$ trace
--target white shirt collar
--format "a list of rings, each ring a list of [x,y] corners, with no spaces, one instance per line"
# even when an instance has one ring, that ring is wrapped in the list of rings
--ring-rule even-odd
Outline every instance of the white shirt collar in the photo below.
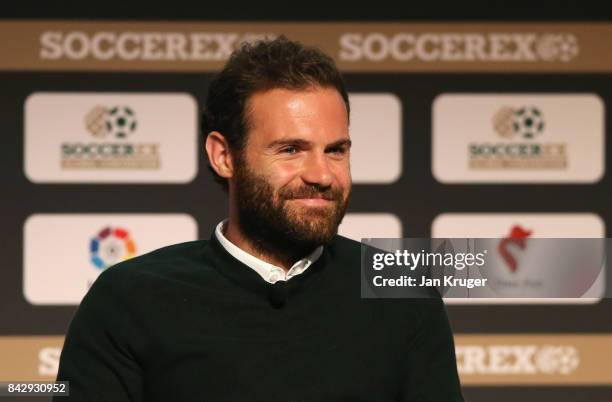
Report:
[[[216,226],[215,235],[223,247],[234,257],[255,271],[266,281],[270,283],[274,283],[278,281],[286,281],[306,271],[321,255],[323,250],[323,245],[319,246],[309,255],[293,264],[291,268],[286,272],[281,268],[260,259],[246,252],[228,240],[223,233],[223,228],[228,219],[225,219]]]

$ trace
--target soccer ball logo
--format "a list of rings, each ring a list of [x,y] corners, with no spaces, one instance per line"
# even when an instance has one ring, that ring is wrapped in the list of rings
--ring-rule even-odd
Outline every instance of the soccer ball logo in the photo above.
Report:
[[[85,119],[86,128],[93,136],[103,138],[109,135],[119,138],[125,138],[134,132],[137,127],[137,122],[134,111],[129,106],[117,106],[110,108],[102,106],[95,106],[87,115]]]
[[[515,112],[515,120],[513,126],[514,131],[524,137],[530,139],[541,133],[544,128],[544,121],[541,112],[535,107],[522,107]]]
[[[557,373],[564,375],[568,375],[577,369],[580,364],[580,358],[577,350],[572,346],[567,346],[561,345],[555,346],[551,345],[547,345],[542,347],[534,357],[535,362],[537,366],[542,373],[552,374]]]
[[[543,132],[545,125],[544,119],[540,110],[536,107],[523,107],[516,109],[506,106],[504,106],[496,113],[493,119],[494,130],[502,137],[509,138],[519,135],[524,138],[531,139]]]
[[[579,47],[577,39],[573,34],[546,34],[541,36],[536,45],[535,50],[543,61],[554,61],[558,60],[562,62],[569,62],[577,56],[579,52]]]
[[[107,119],[106,120],[106,127],[108,132],[118,138],[124,138],[136,130],[137,123],[132,109],[126,106],[121,107],[114,107],[109,110]]]

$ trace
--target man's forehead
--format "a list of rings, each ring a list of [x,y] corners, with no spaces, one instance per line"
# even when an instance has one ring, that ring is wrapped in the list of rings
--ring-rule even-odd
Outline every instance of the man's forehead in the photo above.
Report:
[[[291,89],[277,88],[255,94],[249,98],[245,110],[249,131],[265,131],[267,136],[279,137],[293,134],[325,131],[327,136],[331,135],[339,138],[348,137],[348,117],[346,107],[340,94],[334,88],[326,88],[316,87],[304,89]]]
[[[248,98],[244,109],[255,118],[273,114],[290,114],[296,117],[309,117],[316,113],[323,113],[327,111],[339,113],[337,112],[343,111],[346,116],[346,107],[343,99],[339,92],[333,88],[327,87],[307,87],[309,88],[297,89],[275,88],[263,91],[256,92]]]

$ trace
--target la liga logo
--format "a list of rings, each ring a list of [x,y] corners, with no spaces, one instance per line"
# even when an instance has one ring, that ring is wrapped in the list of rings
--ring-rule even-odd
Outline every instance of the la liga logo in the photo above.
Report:
[[[103,270],[117,263],[131,258],[136,255],[136,246],[128,231],[125,228],[108,226],[100,230],[90,241],[90,260],[93,266],[98,269]]]

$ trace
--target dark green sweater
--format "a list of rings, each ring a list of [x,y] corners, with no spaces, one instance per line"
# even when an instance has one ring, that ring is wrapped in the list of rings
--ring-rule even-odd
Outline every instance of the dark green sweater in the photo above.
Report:
[[[61,356],[58,380],[70,381],[70,397],[56,397],[53,401],[120,402],[124,401],[205,402],[391,401],[445,402],[462,401],[451,331],[443,303],[438,299],[402,300],[369,300],[360,298],[360,243],[337,235],[313,266],[287,282],[271,285],[228,253],[213,235],[209,241],[196,241],[169,246],[111,267],[101,274],[83,300],[70,326]]]

